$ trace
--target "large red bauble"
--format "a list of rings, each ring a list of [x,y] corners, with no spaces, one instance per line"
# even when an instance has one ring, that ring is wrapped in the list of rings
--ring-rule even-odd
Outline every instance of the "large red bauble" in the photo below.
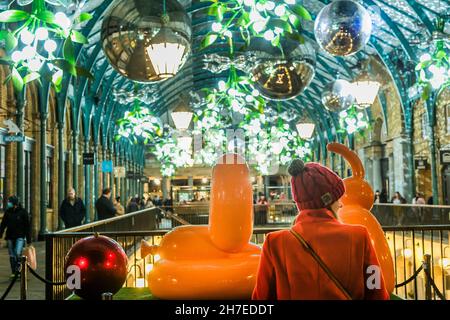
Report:
[[[120,245],[112,239],[101,235],[97,235],[84,238],[76,242],[69,251],[65,260],[65,271],[71,265],[76,265],[80,268],[81,278],[80,289],[75,289],[75,293],[81,298],[90,300],[97,299],[101,299],[102,293],[109,292],[113,294],[120,290],[126,280],[128,259],[126,254]]]

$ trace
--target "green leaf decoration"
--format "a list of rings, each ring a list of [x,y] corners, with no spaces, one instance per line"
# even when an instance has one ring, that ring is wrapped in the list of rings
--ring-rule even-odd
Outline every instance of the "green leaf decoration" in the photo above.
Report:
[[[280,19],[275,19],[273,18],[269,20],[268,25],[272,28],[276,27],[280,28],[284,31],[290,33],[294,32],[290,24],[287,22]]]
[[[202,49],[207,47],[211,45],[217,40],[218,36],[217,34],[213,33],[212,34],[208,34],[203,40],[201,44],[201,47]]]
[[[56,59],[51,62],[65,72],[67,72],[74,76],[77,76],[77,70],[75,66],[66,60],[64,59]]]
[[[218,13],[217,14],[219,4],[217,3],[215,3],[209,7],[207,15],[208,14],[210,16],[216,17]]]
[[[293,5],[292,7],[291,5],[291,10],[296,14],[300,16],[303,19],[308,21],[312,21],[312,17],[308,11],[307,12],[306,8],[301,5]]]
[[[24,82],[21,76],[17,70],[17,69],[13,67],[11,73],[11,77],[13,84],[13,86],[16,92],[21,92],[24,86]]]
[[[9,33],[6,35],[5,42],[5,49],[8,53],[9,52],[13,50],[17,47],[18,43],[18,42],[17,38],[11,33]]]
[[[55,17],[53,13],[53,12],[46,10],[42,11],[41,11],[36,14],[36,17],[41,20],[47,23],[55,24]]]
[[[71,40],[74,42],[84,44],[88,44],[88,40],[81,32],[74,30],[72,30],[71,33]]]
[[[64,43],[63,52],[64,59],[65,59],[70,63],[74,65],[76,61],[75,60],[74,46],[72,41],[70,37],[66,39]]]
[[[436,56],[435,54],[436,59],[440,60],[446,57],[447,55],[445,51],[443,50],[439,50],[436,54]]]
[[[23,78],[23,82],[26,84],[39,78],[40,78],[40,74],[37,72],[32,72],[28,74]]]
[[[21,10],[8,10],[0,13],[0,22],[8,23],[15,22],[19,22],[27,19],[31,16],[28,12]]]
[[[219,4],[217,8],[217,12],[215,16],[217,22],[222,22],[225,14],[227,10],[227,7],[225,5],[221,4]]]
[[[80,23],[90,20],[93,18],[93,15],[89,13],[83,12],[83,14],[82,12],[76,20],[75,20],[77,24]]]
[[[303,44],[305,41],[304,37],[299,33],[298,32],[295,32],[291,33],[286,33],[284,36],[287,38],[291,39],[300,43],[301,44]]]

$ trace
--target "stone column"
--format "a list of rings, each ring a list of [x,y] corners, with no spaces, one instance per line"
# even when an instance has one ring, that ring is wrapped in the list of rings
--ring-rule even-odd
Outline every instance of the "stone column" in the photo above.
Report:
[[[409,151],[409,148],[407,139],[404,135],[393,139],[393,167],[390,166],[390,171],[394,171],[394,179],[390,183],[395,183],[395,188],[394,192],[399,191],[408,202],[411,202],[412,197],[414,197],[414,194],[411,194],[411,172],[415,172],[409,169],[409,162],[406,156]]]
[[[48,113],[44,112],[40,112],[40,159],[39,163],[40,167],[40,213],[40,230],[39,234],[42,235],[47,234],[47,184],[46,180],[47,176],[47,149],[46,144],[47,140],[46,137],[46,133]]]
[[[170,177],[163,177],[162,180],[161,188],[162,192],[162,196],[163,200],[173,196],[170,194],[171,186],[171,181]]]
[[[256,177],[257,187],[257,191],[258,195],[260,193],[264,193],[264,182],[263,177],[259,175],[259,176]]]
[[[373,185],[374,191],[379,190],[381,191],[382,187],[382,176],[381,167],[382,147],[380,146],[374,146],[372,150],[373,156],[372,177],[373,175]]]
[[[194,197],[194,193],[193,189],[194,185],[194,181],[192,176],[189,176],[188,179],[188,185],[191,191],[190,190],[191,195],[191,199],[195,198]]]
[[[64,140],[63,136],[64,130],[64,124],[59,122],[57,126],[58,134],[58,206],[60,206],[65,197],[66,190],[64,190],[64,183],[67,178],[65,177],[64,156]],[[58,214],[58,230],[61,230],[63,228],[63,224],[62,220],[59,216],[59,211]]]

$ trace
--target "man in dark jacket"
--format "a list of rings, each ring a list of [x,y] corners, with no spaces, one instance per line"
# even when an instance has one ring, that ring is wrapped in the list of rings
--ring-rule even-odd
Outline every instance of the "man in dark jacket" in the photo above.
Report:
[[[7,207],[4,216],[0,225],[0,237],[1,239],[6,228],[6,233],[5,240],[7,240],[12,276],[21,268],[19,262],[26,239],[27,244],[31,244],[30,226],[29,215],[25,209],[20,205],[19,200],[16,196],[11,196],[8,198]]]
[[[86,210],[85,206],[81,198],[77,197],[74,189],[70,188],[68,191],[67,198],[62,201],[59,211],[59,214],[61,218],[65,225],[65,228],[70,228],[75,227],[81,225],[82,222],[85,216]]]
[[[95,205],[97,212],[98,220],[102,220],[111,218],[115,217],[115,216],[117,212],[112,201],[111,200],[111,192],[110,188],[103,189],[102,196],[96,201]]]

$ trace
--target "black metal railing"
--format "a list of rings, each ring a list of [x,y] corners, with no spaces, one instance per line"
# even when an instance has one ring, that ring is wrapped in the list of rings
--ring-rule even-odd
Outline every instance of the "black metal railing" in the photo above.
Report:
[[[450,206],[419,205],[403,204],[375,204],[371,210],[372,213],[377,219],[382,226],[411,225],[445,225],[450,224]],[[294,202],[280,201],[274,201],[266,205],[254,204],[254,226],[274,225],[283,226],[290,225],[294,220],[298,212],[297,208]],[[165,228],[175,227],[183,224],[173,218],[177,216],[191,224],[207,224],[209,217],[209,202],[195,202],[193,203],[183,204],[170,207],[161,207],[164,212],[171,212],[171,217],[165,217]]]
[[[401,204],[392,204],[389,203],[385,204],[375,204],[371,211],[380,223],[380,224],[385,226],[402,225],[431,225],[450,224],[450,206],[438,205],[423,205]]]
[[[423,256],[430,255],[428,266],[429,273],[439,291],[445,299],[449,297],[450,281],[450,256],[449,241],[450,225],[441,225],[439,226],[420,226],[386,227],[384,229],[394,261],[396,281],[399,284],[414,276],[408,283],[396,288],[394,293],[400,297],[407,299],[427,299],[427,280],[429,286],[429,280],[424,272],[416,272],[423,263]],[[147,276],[158,257],[150,255],[142,260],[139,251],[141,240],[145,239],[152,245],[159,244],[163,236],[168,230],[154,230],[150,231],[134,231],[102,232],[103,235],[113,238],[122,246],[129,256],[129,271],[125,287],[142,287],[147,286]],[[70,233],[57,233],[47,235],[46,241],[47,249],[46,278],[52,282],[59,282],[64,281],[64,258],[71,246],[79,239],[92,234],[91,232],[74,232]],[[65,299],[70,295],[70,291],[63,285],[46,285],[46,299]],[[264,228],[255,228],[253,236],[251,241],[262,246],[267,233],[281,229],[277,227],[266,227]],[[440,299],[435,289],[431,297],[433,299]]]
[[[156,207],[144,209],[134,212],[103,220],[93,222],[76,227],[65,229],[55,232],[55,234],[62,233],[85,232],[93,232],[116,231],[150,230],[153,230],[157,228],[157,224],[158,218],[161,214],[161,209]]]

